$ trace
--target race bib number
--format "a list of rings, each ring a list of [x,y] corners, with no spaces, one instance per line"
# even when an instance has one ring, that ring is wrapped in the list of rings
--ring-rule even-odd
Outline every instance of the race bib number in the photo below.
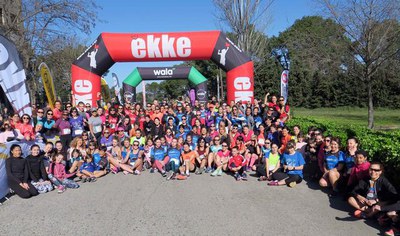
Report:
[[[66,128],[64,129],[63,130],[63,134],[66,135],[71,134],[71,129],[67,128]]]
[[[74,134],[77,135],[81,135],[83,132],[83,130],[79,130],[81,129],[77,130],[74,130]]]
[[[94,126],[93,129],[94,129],[94,133],[99,133],[103,130],[102,129],[100,125],[96,126]]]

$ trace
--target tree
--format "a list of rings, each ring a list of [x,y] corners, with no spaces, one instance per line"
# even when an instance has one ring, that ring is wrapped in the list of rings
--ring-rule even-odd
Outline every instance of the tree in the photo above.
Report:
[[[342,77],[346,78],[347,74],[342,68],[348,66],[352,60],[347,52],[350,41],[343,39],[341,27],[332,20],[323,18],[318,16],[308,16],[298,20],[290,27],[286,30],[280,33],[278,37],[273,37],[269,39],[268,47],[267,51],[271,52],[273,48],[283,45],[287,45],[291,59],[291,66],[289,86],[289,101],[291,105],[313,108],[325,106],[336,106],[340,104],[339,96],[352,94],[334,87],[348,87],[347,80],[338,80],[337,78]],[[272,58],[268,54],[262,62],[256,62],[262,64],[255,75],[255,92],[260,98],[267,92],[274,94],[279,94],[280,88],[280,84],[281,66]]]
[[[9,18],[13,21],[3,26],[2,29],[5,35],[13,40],[17,47],[24,61],[24,66],[28,73],[35,83],[34,79],[37,78],[37,68],[40,63],[38,57],[46,58],[44,56],[57,52],[65,45],[82,33],[89,34],[97,21],[97,11],[101,8],[92,0],[85,1],[77,0],[20,0],[18,1],[12,1],[15,7],[19,8],[14,17]]]
[[[396,0],[348,0],[344,1],[334,0],[319,0],[331,18],[335,20],[342,28],[345,32],[344,37],[348,37],[351,41],[351,49],[352,56],[356,59],[354,65],[349,68],[356,77],[361,77],[360,80],[367,86],[368,94],[368,128],[372,129],[374,126],[374,92],[373,87],[376,73],[383,67],[388,60],[398,54],[400,49],[398,42],[400,35],[399,19],[400,17],[400,1]]]
[[[216,18],[226,23],[230,30],[236,37],[236,41],[239,47],[253,59],[259,59],[265,57],[267,41],[264,32],[269,22],[269,16],[268,11],[274,1],[275,0],[214,0],[214,4],[217,8]]]

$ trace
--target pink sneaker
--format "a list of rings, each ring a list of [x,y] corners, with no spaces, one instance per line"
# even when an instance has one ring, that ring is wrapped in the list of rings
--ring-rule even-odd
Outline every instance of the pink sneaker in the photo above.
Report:
[[[278,181],[272,181],[267,184],[270,186],[278,186]]]
[[[65,192],[66,188],[62,185],[61,185],[59,186],[58,187],[58,191],[56,191],[60,194],[64,192]]]

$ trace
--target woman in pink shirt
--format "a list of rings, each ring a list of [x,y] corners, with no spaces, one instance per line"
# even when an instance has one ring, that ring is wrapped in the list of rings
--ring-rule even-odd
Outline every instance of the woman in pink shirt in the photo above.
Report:
[[[30,140],[34,139],[35,135],[33,127],[31,124],[31,118],[28,114],[24,114],[22,117],[22,123],[17,123],[16,125],[16,129],[18,129],[23,136],[27,138],[30,138]]]

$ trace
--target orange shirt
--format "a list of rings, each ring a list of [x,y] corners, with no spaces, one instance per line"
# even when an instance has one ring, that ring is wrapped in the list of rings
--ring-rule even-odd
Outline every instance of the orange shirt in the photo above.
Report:
[[[193,165],[195,162],[196,153],[193,151],[191,151],[187,153],[184,152],[180,155],[182,155],[182,159],[185,160],[183,161],[190,160]]]
[[[281,147],[279,149],[279,153],[282,154],[285,152],[286,147],[287,143],[291,140],[291,136],[289,134],[285,136],[282,136],[281,141]]]

